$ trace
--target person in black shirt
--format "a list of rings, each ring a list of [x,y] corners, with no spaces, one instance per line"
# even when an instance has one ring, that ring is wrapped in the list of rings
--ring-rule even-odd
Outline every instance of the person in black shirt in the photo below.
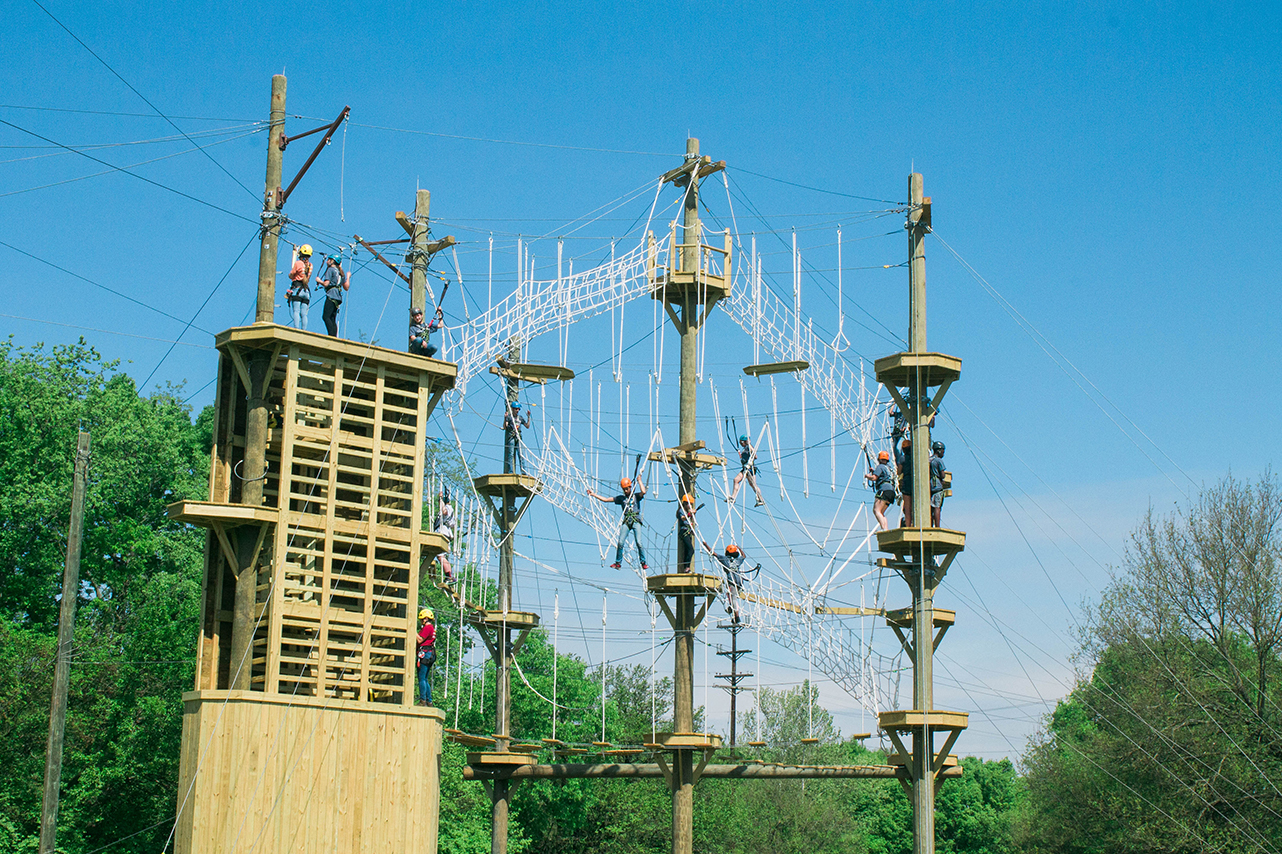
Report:
[[[895,501],[894,473],[889,464],[889,454],[886,450],[878,453],[878,465],[867,472],[865,478],[873,487],[875,493],[874,506],[874,514],[882,530],[888,529],[889,525],[884,513]]]
[[[746,479],[756,495],[756,502],[755,506],[759,507],[765,504],[763,496],[757,482],[756,450],[751,446],[748,435],[740,435],[739,440],[739,449],[741,464],[741,470],[735,477],[731,494],[728,498],[728,503],[733,504],[743,481]]]
[[[896,461],[900,476],[900,490],[902,497],[901,507],[902,511],[901,527],[913,527],[913,510],[912,495],[913,487],[912,456],[911,451],[912,443],[910,439],[905,438],[896,452]]]
[[[931,527],[941,527],[942,505],[944,497],[944,476],[945,472],[943,460],[945,449],[944,443],[936,441],[932,445],[933,453],[929,461],[931,508]]]
[[[648,569],[644,550],[637,529],[643,525],[640,504],[646,493],[645,485],[639,481],[634,485],[630,478],[624,477],[620,482],[622,493],[613,497],[596,494],[591,488],[587,488],[587,495],[605,503],[612,503],[621,507],[623,511],[617,535],[616,556],[611,568],[616,569],[621,568],[624,547],[628,534],[631,533],[635,542],[642,571]]]

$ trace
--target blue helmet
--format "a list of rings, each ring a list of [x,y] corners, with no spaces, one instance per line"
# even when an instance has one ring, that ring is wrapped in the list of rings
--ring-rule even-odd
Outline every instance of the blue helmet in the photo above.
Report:
[[[746,435],[740,435],[739,440],[740,443],[745,443],[749,442],[749,437]]]

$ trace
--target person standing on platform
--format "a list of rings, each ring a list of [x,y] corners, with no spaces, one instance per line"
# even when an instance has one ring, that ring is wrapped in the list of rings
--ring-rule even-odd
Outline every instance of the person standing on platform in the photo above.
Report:
[[[895,503],[895,485],[894,474],[889,464],[890,455],[886,450],[878,453],[878,465],[865,473],[865,478],[873,487],[875,495],[874,504],[874,514],[882,530],[886,530],[889,526],[884,512]]]
[[[430,673],[436,659],[434,613],[432,609],[424,607],[418,613],[420,628],[418,633],[417,650],[418,705],[429,706],[433,704],[430,677]]]
[[[505,415],[504,421],[505,439],[505,459],[510,448],[510,470],[514,473],[524,473],[521,449],[521,429],[531,427],[531,415],[527,411],[522,418],[521,405],[518,401],[512,401]]]
[[[689,494],[682,494],[676,512],[678,559],[678,571],[685,572],[692,572],[692,565],[682,568],[683,564],[692,564],[694,555],[695,531],[695,515],[696,509],[693,496]]]
[[[286,292],[287,301],[290,311],[292,327],[301,330],[307,330],[307,316],[310,305],[311,281],[313,269],[311,258],[314,249],[308,244],[304,244],[298,248],[298,256],[293,265],[289,274],[289,287]]]
[[[431,358],[438,352],[438,348],[430,343],[430,333],[435,331],[443,325],[443,311],[438,308],[430,325],[424,323],[424,313],[422,309],[414,308],[411,312],[411,319],[409,329],[409,341],[408,352],[415,355],[419,355]]]
[[[901,504],[902,514],[901,527],[913,527],[913,506],[912,499],[913,483],[912,460],[911,450],[912,444],[911,439],[905,438],[896,452],[896,461],[898,470],[900,474],[900,492],[902,497]]]
[[[323,312],[323,318],[328,334],[333,337],[338,337],[338,325],[337,321],[339,310],[344,298],[344,292],[348,290],[350,283],[341,266],[338,256],[329,254],[326,259],[326,270],[317,277],[317,284],[324,289],[326,300]]]
[[[945,474],[943,458],[945,450],[944,443],[937,441],[932,444],[932,455],[929,462],[930,476],[931,520],[932,527],[941,527],[942,507],[945,489],[944,478]]]
[[[743,481],[746,479],[756,495],[756,508],[765,505],[764,498],[757,482],[756,450],[751,446],[748,435],[740,435],[739,440],[739,450],[741,462],[741,470],[735,477],[731,495],[727,498],[728,503],[733,504]]]
[[[615,562],[610,567],[614,569],[621,568],[626,537],[631,533],[637,548],[641,569],[648,570],[644,549],[639,538],[638,528],[643,525],[640,504],[646,493],[646,488],[639,481],[634,485],[630,478],[624,477],[620,482],[622,493],[613,497],[596,494],[591,488],[587,488],[587,495],[605,503],[612,503],[621,507],[623,512],[617,535]]]

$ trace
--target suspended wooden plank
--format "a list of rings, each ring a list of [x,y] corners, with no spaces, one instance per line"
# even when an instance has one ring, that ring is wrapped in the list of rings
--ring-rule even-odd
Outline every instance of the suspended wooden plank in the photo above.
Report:
[[[766,363],[747,366],[743,368],[744,373],[750,376],[756,377],[801,371],[809,368],[810,362],[803,360],[794,360],[772,363]]]
[[[491,374],[521,381],[543,384],[549,381],[564,381],[573,379],[575,375],[574,371],[564,366],[529,363],[513,363],[500,360],[499,366],[490,368]]]

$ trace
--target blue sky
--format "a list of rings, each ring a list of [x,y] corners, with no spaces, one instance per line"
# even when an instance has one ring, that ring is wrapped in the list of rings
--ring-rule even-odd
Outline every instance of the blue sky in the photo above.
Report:
[[[640,187],[680,161],[687,133],[701,138],[703,152],[728,163],[738,227],[778,253],[795,225],[808,263],[832,270],[836,224],[846,235],[843,299],[853,351],[875,358],[895,348],[857,323],[905,334],[907,290],[905,251],[901,216],[866,217],[905,198],[909,170],[923,172],[937,231],[1044,340],[1038,344],[935,238],[927,241],[931,347],[966,360],[943,430],[958,485],[948,521],[971,532],[967,554],[940,599],[960,616],[942,649],[960,683],[940,689],[954,707],[992,706],[991,720],[977,720],[958,749],[990,756],[1018,753],[1041,712],[1071,681],[1072,621],[1120,558],[1126,532],[1150,503],[1160,510],[1228,470],[1251,477],[1274,464],[1282,411],[1272,391],[1280,237],[1271,202],[1279,189],[1279,12],[1270,4],[847,4],[804,8],[777,4],[384,4],[48,3],[46,8],[143,96],[201,142],[229,175],[181,139],[130,145],[178,133],[33,2],[13,3],[0,68],[6,81],[0,143],[0,241],[194,324],[162,362],[183,325],[0,245],[9,284],[0,329],[22,345],[88,340],[140,381],[184,383],[195,407],[208,403],[215,358],[207,334],[242,322],[253,301],[256,247],[230,265],[255,234],[266,143],[251,124],[264,118],[272,73],[288,74],[288,130],[311,129],[350,104],[352,117],[288,202],[292,241],[399,237],[392,213],[412,207],[415,187],[431,188],[434,232],[456,234],[471,306],[484,304],[488,232],[495,233],[495,293],[512,288],[514,234],[545,235],[533,248],[542,278],[569,221]],[[372,267],[356,275],[346,311],[349,335],[399,341],[407,297]],[[581,270],[647,209],[653,190],[565,241]],[[751,346],[728,320],[713,318],[716,382],[735,385]],[[218,207],[220,211],[119,172],[45,188],[108,168],[19,131],[20,127],[121,167],[178,153],[130,171]],[[803,308],[831,330],[836,289],[819,274],[805,279]],[[480,460],[494,457],[483,423],[497,394],[477,386],[467,422]],[[618,654],[648,647],[648,618],[620,606]],[[609,359],[609,347],[587,332],[571,337],[576,370]],[[728,225],[730,202],[719,180],[704,191],[709,205]],[[774,648],[770,679],[784,685],[798,660]],[[287,150],[285,172],[291,177],[312,147],[306,139]],[[548,614],[552,586],[529,586],[530,606]],[[600,644],[587,600],[578,644]],[[766,259],[777,286],[788,288],[787,257]],[[827,452],[811,453],[811,477],[828,481]],[[629,364],[644,385],[651,344]],[[811,412],[810,442],[827,430],[827,418]],[[847,733],[860,729],[857,711],[837,719]],[[850,510],[817,503],[816,520]],[[667,338],[667,371],[676,370],[675,337]],[[534,354],[551,359],[552,342],[533,344]],[[583,573],[614,583],[600,566]],[[829,685],[824,701],[845,702]]]

